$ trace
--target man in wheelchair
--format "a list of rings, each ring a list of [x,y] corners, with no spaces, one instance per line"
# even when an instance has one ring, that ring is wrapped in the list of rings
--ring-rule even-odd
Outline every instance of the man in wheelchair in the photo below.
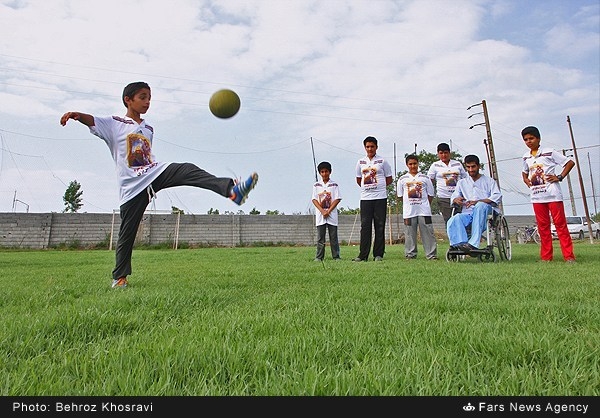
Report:
[[[477,155],[467,155],[464,159],[465,168],[469,176],[459,180],[451,198],[452,204],[462,207],[462,212],[454,215],[447,222],[447,234],[449,238],[451,251],[458,251],[468,254],[478,251],[482,235],[487,230],[488,217],[498,206],[501,202],[502,196],[498,183],[492,178],[480,173],[480,161]],[[468,231],[470,227],[470,238]]]

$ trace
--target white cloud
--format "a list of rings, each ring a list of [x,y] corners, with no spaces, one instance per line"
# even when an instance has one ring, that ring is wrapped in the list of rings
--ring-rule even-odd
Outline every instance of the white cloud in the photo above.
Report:
[[[0,210],[11,211],[13,190],[31,190],[32,206],[42,211],[60,211],[67,183],[77,177],[92,208],[117,208],[114,170],[107,147],[74,121],[64,128],[57,121],[66,110],[78,110],[100,115],[125,112],[120,98],[123,85],[135,80],[145,80],[152,86],[153,102],[147,118],[156,130],[155,153],[164,161],[192,161],[214,174],[245,176],[256,169],[262,178],[243,210],[306,212],[310,207],[310,193],[314,174],[311,137],[317,160],[326,159],[333,163],[333,177],[342,185],[344,207],[358,207],[358,189],[354,181],[354,165],[363,152],[362,139],[369,134],[380,138],[380,152],[389,158],[398,157],[397,171],[404,170],[403,155],[417,147],[434,153],[437,142],[450,140],[459,152],[485,155],[483,128],[467,128],[480,121],[467,107],[482,100],[487,102],[504,185],[526,192],[519,179],[518,160],[524,151],[518,134],[524,125],[539,124],[546,145],[570,148],[566,115],[576,123],[578,146],[591,153],[593,168],[600,166],[599,135],[598,5],[594,0],[560,1],[535,2],[474,0],[470,1],[305,0],[137,1],[0,1],[0,17],[5,35],[0,39],[0,133],[3,142],[0,170]],[[159,192],[159,203],[170,209],[171,203],[193,213],[206,213],[207,209],[238,210],[234,205],[211,192],[182,188]],[[217,120],[207,110],[209,94],[224,86],[235,89],[242,98],[242,111],[230,121]],[[31,179],[42,174],[18,177],[11,170],[28,171],[34,169],[13,154],[35,155],[51,181],[42,187]],[[531,213],[530,205],[519,194],[509,190],[508,213]]]

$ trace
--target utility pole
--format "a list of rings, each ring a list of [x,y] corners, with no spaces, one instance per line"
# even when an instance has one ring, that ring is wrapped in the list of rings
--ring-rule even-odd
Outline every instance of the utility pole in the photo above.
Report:
[[[493,144],[490,124],[488,114],[486,102],[485,100],[482,100],[483,113],[485,122],[488,143],[489,149],[491,169],[492,171],[492,177],[497,181],[499,188],[500,186],[499,178],[498,174],[495,154]]]
[[[578,173],[580,186],[583,200],[583,204],[585,213],[587,219],[589,236],[590,236],[590,242],[593,243],[593,233],[591,224],[591,220],[587,204],[587,200],[584,188],[583,180],[579,163],[577,151],[574,138],[571,123],[570,118],[567,114],[567,121],[570,133],[576,165]]]
[[[598,211],[596,203],[596,195],[595,190],[592,173],[592,168],[590,160],[590,156],[589,151],[587,155],[588,159],[588,163],[590,172],[590,176],[592,191],[594,207],[594,213],[598,215]]]
[[[310,139],[311,143],[311,147],[313,159],[313,162],[315,170],[315,182],[318,182],[318,172],[316,160],[315,155],[313,142],[313,138],[311,137]]]
[[[497,183],[500,189],[500,184],[495,154],[493,143],[491,130],[488,113],[486,101],[482,99],[482,102],[470,106],[466,109],[469,110],[475,106],[481,105],[483,110],[479,113],[473,114],[468,117],[469,118],[477,114],[483,114],[484,118],[484,122],[470,126],[469,129],[473,128],[480,125],[485,125],[486,128],[487,142],[484,139],[484,143],[486,146],[486,150],[488,154],[490,168],[490,175]]]
[[[577,217],[577,213],[575,201],[573,192],[572,187],[570,176],[567,176],[567,181],[572,210],[572,215]],[[564,156],[566,156],[566,151],[564,148],[562,151]]]
[[[489,147],[488,144],[487,138],[484,138],[483,142],[485,146],[486,150],[486,154],[488,162],[488,168],[490,173],[490,175],[493,179],[492,165],[489,162],[491,160]]]

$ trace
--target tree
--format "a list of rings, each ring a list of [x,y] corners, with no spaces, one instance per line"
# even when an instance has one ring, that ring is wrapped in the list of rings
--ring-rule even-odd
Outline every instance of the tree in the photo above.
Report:
[[[172,214],[184,214],[184,210],[177,208],[179,207],[173,206],[172,207]]]
[[[280,210],[267,210],[265,214],[268,215],[285,215],[285,213],[281,212],[278,211]]]
[[[82,185],[75,180],[71,181],[64,194],[63,199],[65,206],[63,213],[69,212],[74,213],[78,211],[83,205],[81,202],[82,200],[81,196],[84,192],[80,190]]]
[[[262,212],[258,211],[255,207],[248,213],[251,215],[258,215]]]
[[[360,208],[353,208],[355,209],[349,208],[339,207],[338,210],[339,214],[342,215],[352,215],[357,214],[360,212]]]
[[[212,214],[218,215],[219,214],[219,210],[218,209],[214,209],[211,207],[207,213],[207,214],[211,215]]]

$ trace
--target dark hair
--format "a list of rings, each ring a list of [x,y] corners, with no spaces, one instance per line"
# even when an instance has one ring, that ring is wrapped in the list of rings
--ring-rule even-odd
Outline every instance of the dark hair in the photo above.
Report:
[[[537,127],[533,126],[528,126],[523,129],[521,133],[522,137],[523,137],[528,134],[530,134],[537,138],[540,138],[541,140],[541,136],[539,131]]]
[[[450,151],[450,146],[446,143],[439,143],[437,147],[437,151]]]
[[[481,165],[480,162],[479,157],[476,155],[472,155],[472,154],[464,157],[464,162],[465,164],[470,163],[476,163],[477,165]]]
[[[324,162],[319,163],[317,167],[317,169],[319,172],[323,169],[326,169],[331,172],[332,171],[332,167],[330,163],[326,161],[322,161]]]
[[[405,161],[407,164],[409,160],[416,160],[418,163],[419,159],[418,156],[414,154],[409,154],[411,155],[407,155],[405,159]]]
[[[372,136],[368,136],[363,140],[363,144],[365,147],[368,142],[374,143],[377,147],[377,140],[376,138]]]
[[[149,90],[150,90],[150,86],[145,82],[134,82],[129,84],[124,88],[122,97],[123,103],[127,108],[127,105],[125,101],[125,97],[133,98],[138,91],[145,88]]]

